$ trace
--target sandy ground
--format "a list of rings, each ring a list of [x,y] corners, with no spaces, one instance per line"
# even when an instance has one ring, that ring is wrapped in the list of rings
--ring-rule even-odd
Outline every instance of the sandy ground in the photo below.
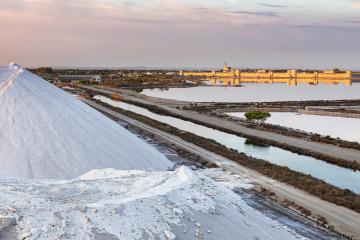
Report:
[[[328,221],[337,231],[354,237],[354,239],[360,239],[360,232],[359,228],[360,224],[360,214],[346,208],[324,201],[305,192],[292,187],[264,176],[254,171],[244,167],[232,161],[193,144],[185,141],[175,136],[151,127],[113,111],[103,107],[89,100],[83,100],[91,106],[130,123],[146,130],[162,138],[166,141],[176,145],[188,151],[199,155],[210,162],[216,163],[218,166],[237,174],[244,174],[254,182],[267,189],[300,205],[311,211],[313,214],[317,214],[325,217]]]
[[[141,95],[128,90],[118,89],[102,89],[91,87],[85,87],[83,88],[102,92],[107,94],[120,93],[127,99],[145,103],[145,104],[154,103],[166,110],[181,115],[190,119],[201,121],[204,123],[215,125],[219,127],[230,129],[239,133],[274,141],[292,146],[297,147],[330,156],[346,160],[360,162],[360,151],[352,149],[344,148],[328,144],[313,142],[270,132],[256,129],[251,129],[240,123],[231,122],[217,117],[207,115],[189,111],[180,110],[170,106],[171,105],[178,105],[182,103],[175,104],[175,100],[157,99]]]

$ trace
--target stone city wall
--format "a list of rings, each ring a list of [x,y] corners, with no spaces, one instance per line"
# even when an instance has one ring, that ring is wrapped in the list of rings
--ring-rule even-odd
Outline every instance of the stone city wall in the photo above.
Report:
[[[330,71],[316,72],[304,72],[293,70],[289,70],[286,72],[259,71],[255,72],[249,72],[237,70],[232,70],[228,72],[203,71],[180,71],[180,76],[192,76],[213,77],[217,77],[221,78],[226,77],[252,78],[259,79],[273,79],[290,78],[305,79],[307,78],[312,79],[316,78],[325,79],[348,79],[352,77],[351,71],[341,72]]]

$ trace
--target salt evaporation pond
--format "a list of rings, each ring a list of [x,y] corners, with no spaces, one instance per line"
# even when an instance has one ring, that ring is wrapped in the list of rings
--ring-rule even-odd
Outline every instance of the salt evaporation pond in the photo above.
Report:
[[[344,140],[360,142],[360,119],[329,116],[314,115],[304,114],[299,114],[292,112],[271,112],[271,116],[266,122],[268,123],[301,130],[308,132],[315,133],[325,136],[329,135],[334,138],[338,137]],[[244,118],[244,112],[232,112],[226,114],[237,117]]]
[[[350,87],[343,84],[321,84],[317,85],[301,84],[294,86],[289,86],[286,84],[278,83],[268,84],[242,83],[241,86],[236,87],[212,86],[201,86],[186,88],[152,89],[145,89],[140,93],[148,96],[182,101],[197,102],[261,102],[284,101],[326,100],[335,100],[356,99],[360,99],[360,83],[354,82]]]
[[[210,128],[187,121],[172,117],[161,115],[151,112],[147,109],[122,102],[112,100],[106,97],[98,95],[94,97],[94,98],[111,105],[117,107],[136,113],[167,124],[182,130],[190,132],[202,137],[208,138],[213,140],[228,147],[256,158],[263,159],[278,165],[286,166],[293,170],[304,173],[325,181],[333,185],[344,189],[346,188],[360,194],[360,171],[354,171],[324,162],[311,157],[300,155],[275,147],[264,147],[248,144],[245,143],[247,139],[223,132]]]

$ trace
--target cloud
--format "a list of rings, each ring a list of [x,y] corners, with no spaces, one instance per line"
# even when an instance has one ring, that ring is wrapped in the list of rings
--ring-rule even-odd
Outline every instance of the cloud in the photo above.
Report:
[[[351,6],[354,8],[360,8],[360,2],[355,2],[351,3]]]
[[[302,24],[304,25],[298,24],[300,25],[289,25],[292,27],[302,29],[309,29],[322,30],[326,30],[349,31],[355,33],[359,31],[360,29],[360,27],[356,27],[338,26],[322,25],[318,25]]]
[[[281,17],[278,12],[266,11],[229,11],[228,13],[236,14],[247,15],[257,16],[270,17],[277,17],[275,18]]]
[[[209,10],[209,8],[203,7],[193,7],[190,9],[197,10]]]
[[[273,4],[259,3],[257,4],[260,6],[261,6],[273,8],[288,8],[288,6],[284,5]]]
[[[19,0],[20,1],[6,1],[4,2],[0,1],[0,5],[1,5],[0,11],[6,10],[13,11],[21,11],[25,9],[23,1]]]
[[[360,20],[348,20],[344,21],[341,22],[343,22],[356,24],[360,24]]]
[[[354,8],[358,8],[359,10],[360,6],[360,0],[349,0],[350,4],[351,7]]]

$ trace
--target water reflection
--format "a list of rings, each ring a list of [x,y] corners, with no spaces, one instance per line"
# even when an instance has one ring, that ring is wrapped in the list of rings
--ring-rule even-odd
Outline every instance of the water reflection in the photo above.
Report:
[[[262,79],[256,83],[246,82],[242,79],[230,79],[228,80],[224,79],[218,80],[212,79],[213,83],[224,87],[201,86],[185,88],[169,88],[168,90],[150,89],[145,89],[140,93],[148,96],[182,101],[195,102],[261,102],[284,101],[299,101],[322,100],[335,100],[360,99],[360,82],[352,80],[346,83],[346,80],[318,80],[317,85],[312,81],[304,83],[304,79],[297,80],[296,85],[290,85],[282,83],[274,82],[279,80],[284,81],[286,79],[276,79],[271,84],[267,84],[267,80]],[[239,87],[226,87],[228,86],[241,86]],[[207,84],[213,84],[208,81]],[[260,84],[263,80],[264,84]]]
[[[203,81],[209,85],[217,86],[221,85],[226,86],[239,86],[243,83],[255,83],[264,84],[283,83],[288,85],[289,86],[296,86],[299,84],[307,84],[311,85],[326,84],[336,85],[337,84],[342,84],[346,86],[351,86],[354,80],[348,79],[328,79],[306,78],[303,79],[299,78],[288,78],[268,79],[240,78],[210,78]]]
[[[271,146],[267,147],[261,147],[251,144],[245,144],[246,139],[227,133],[176,118],[157,114],[143,108],[129,104],[112,100],[102,96],[95,96],[95,98],[111,105],[117,107],[146,116],[152,119],[168,124],[181,130],[190,132],[199,136],[213,140],[225,146],[230,149],[234,149],[239,152],[243,152],[248,155],[256,158],[263,159],[275,164],[282,166],[286,166],[293,170],[314,176],[336,186],[349,189],[357,193],[360,193],[360,171],[354,171],[324,162],[307,156],[299,155],[283,149]]]

